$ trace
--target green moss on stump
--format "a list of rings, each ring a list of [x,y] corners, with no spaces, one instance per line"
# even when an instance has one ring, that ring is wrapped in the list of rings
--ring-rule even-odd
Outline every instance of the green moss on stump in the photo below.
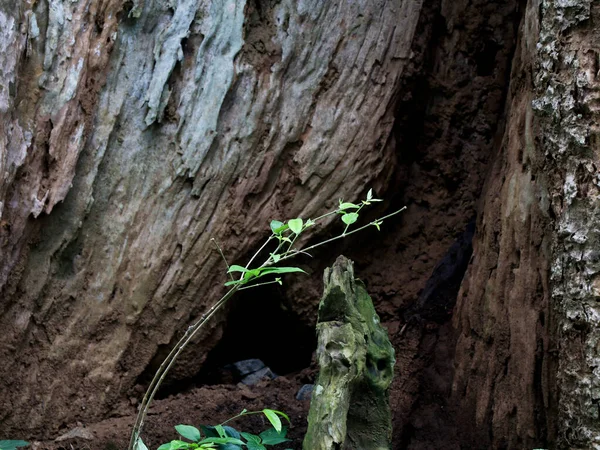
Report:
[[[354,278],[352,262],[341,255],[331,269],[326,269],[324,276],[324,294],[320,304],[317,328],[318,340],[317,354],[320,371],[312,396],[308,420],[309,424],[303,444],[303,450],[365,449],[374,450],[389,450],[392,430],[388,390],[392,380],[395,360],[394,351],[386,331],[381,325],[370,298],[363,283]]]

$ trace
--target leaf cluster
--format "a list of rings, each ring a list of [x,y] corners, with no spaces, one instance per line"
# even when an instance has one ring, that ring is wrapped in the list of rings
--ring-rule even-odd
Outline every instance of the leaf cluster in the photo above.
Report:
[[[282,426],[280,416],[289,421],[288,417],[285,413],[269,409],[265,409],[261,411],[251,412],[244,410],[239,414],[223,423],[215,426],[200,426],[200,430],[193,426],[183,424],[175,426],[176,431],[187,441],[175,440],[160,446],[157,450],[204,449],[229,450],[267,450],[267,446],[272,446],[290,441],[286,438],[287,428]],[[273,426],[257,435],[245,432],[241,432],[232,427],[224,424],[234,419],[251,414],[263,414]]]

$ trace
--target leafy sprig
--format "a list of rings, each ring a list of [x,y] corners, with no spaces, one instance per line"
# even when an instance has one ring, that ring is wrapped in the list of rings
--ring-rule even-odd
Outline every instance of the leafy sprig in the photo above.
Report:
[[[260,411],[248,411],[244,409],[242,412],[220,424],[215,426],[203,426],[199,429],[193,426],[180,424],[174,427],[179,435],[190,442],[175,440],[160,446],[157,450],[204,449],[242,450],[245,446],[248,450],[267,450],[267,447],[290,441],[286,438],[287,428],[283,426],[280,417],[285,418],[289,423],[289,417],[283,412],[270,409],[264,409]],[[254,414],[263,414],[273,426],[257,435],[245,432],[239,432],[234,428],[225,424],[235,419]]]
[[[231,279],[224,284],[231,289],[207,311],[203,316],[187,329],[184,335],[166,357],[151,382],[142,400],[132,432],[128,450],[147,450],[140,436],[150,404],[167,374],[182,351],[209,320],[237,291],[274,283],[283,284],[280,276],[273,280],[256,282],[264,277],[270,275],[280,275],[288,273],[307,273],[300,268],[291,266],[274,266],[300,254],[310,255],[309,251],[373,226],[379,230],[385,220],[405,210],[404,207],[357,228],[349,229],[358,221],[362,208],[383,200],[375,198],[371,188],[364,199],[357,204],[340,200],[337,208],[313,219],[294,218],[284,222],[274,219],[270,224],[271,234],[255,254],[251,257],[246,266],[229,265],[222,250],[214,240],[216,246],[227,267],[227,273]],[[340,215],[345,228],[341,234],[334,237],[303,248],[295,248],[299,236],[309,228],[314,226],[319,222],[333,215]],[[276,245],[265,261],[257,267],[253,267],[255,260],[272,244]],[[205,442],[206,446],[217,442]],[[239,274],[238,279],[233,275]],[[194,445],[200,445],[198,441]],[[222,435],[217,437],[223,439]]]

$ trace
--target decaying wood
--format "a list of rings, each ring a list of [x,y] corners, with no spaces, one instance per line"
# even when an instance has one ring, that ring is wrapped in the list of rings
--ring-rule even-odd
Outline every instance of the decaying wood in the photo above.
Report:
[[[319,374],[313,391],[308,419],[308,429],[303,445],[304,450],[333,450],[340,449],[357,450],[361,449],[390,450],[392,433],[391,414],[389,402],[389,389],[394,373],[394,350],[387,335],[387,331],[381,326],[371,300],[363,283],[355,278],[352,262],[340,255],[331,269],[326,269],[324,276],[324,293],[319,308],[319,316],[317,326],[318,342],[317,355],[319,366]]]
[[[19,424],[46,434],[77,417],[98,418],[130,394],[146,367],[161,350],[217,297],[223,278],[218,256],[209,239],[216,238],[232,261],[246,254],[263,238],[270,219],[315,215],[341,198],[355,198],[369,187],[381,191],[386,186],[396,158],[391,130],[400,80],[408,58],[422,2],[387,1],[301,2],[191,1],[53,0],[48,2],[13,0],[0,2],[0,312],[1,340],[0,403],[13,405],[1,412],[6,433]],[[188,376],[198,368],[207,348],[219,338],[219,322],[189,357],[197,362],[180,366],[176,376]]]

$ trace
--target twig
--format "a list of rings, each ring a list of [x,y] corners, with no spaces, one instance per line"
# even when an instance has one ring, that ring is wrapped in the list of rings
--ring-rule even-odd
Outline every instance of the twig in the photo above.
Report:
[[[225,257],[223,252],[217,242],[214,238],[211,238],[217,249],[226,265],[228,274],[232,281],[235,281],[233,276],[231,272],[229,272],[230,266],[227,261]]]

